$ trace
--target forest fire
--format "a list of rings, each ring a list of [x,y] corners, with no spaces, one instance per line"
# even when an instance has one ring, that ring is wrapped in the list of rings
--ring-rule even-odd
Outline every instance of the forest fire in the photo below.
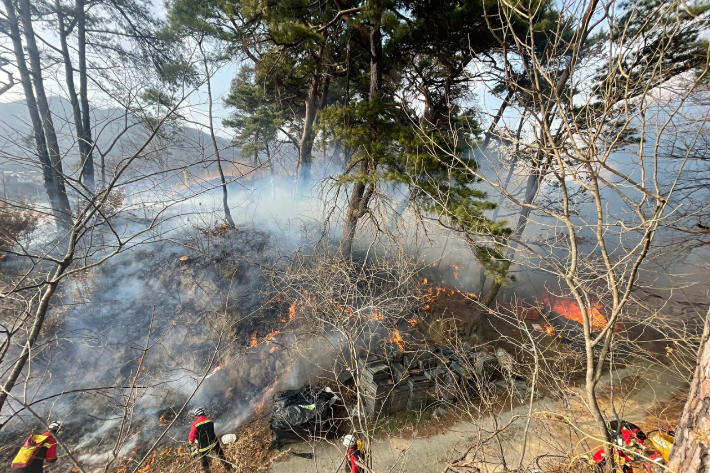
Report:
[[[391,338],[390,339],[390,343],[394,343],[398,346],[400,350],[404,351],[404,347],[403,340],[400,333],[398,329],[395,328]]]
[[[288,315],[288,322],[292,321],[298,314],[302,314],[306,308],[310,307],[315,298],[308,295],[308,291],[303,291],[303,295],[305,300],[300,307],[297,301],[295,301],[289,306]],[[284,319],[280,320],[285,323],[287,321]]]
[[[342,305],[338,303],[336,306],[339,311],[346,315],[352,315],[352,308],[351,308],[348,306],[342,306]]]
[[[474,298],[478,298],[475,294],[471,292],[467,292],[456,289],[443,287],[439,286],[430,286],[424,296],[424,302],[422,309],[426,312],[431,311],[432,305],[436,299],[443,295],[450,297],[458,293],[465,297]]]
[[[453,270],[453,275],[455,280],[459,280],[459,272],[460,266],[455,264],[451,264],[450,266],[454,271]]]
[[[501,310],[503,314],[509,315],[513,315],[519,320],[537,320],[541,318],[540,309],[542,309],[542,306],[533,306],[525,304],[501,304]]]
[[[143,464],[137,471],[139,473],[146,473],[151,468],[155,461],[157,457],[157,452],[153,451],[148,457]]]
[[[254,331],[251,338],[249,346],[250,348],[252,347],[256,347],[258,343],[257,338],[257,331]]]
[[[275,330],[266,335],[264,338],[267,344],[271,343],[274,339],[280,332],[281,331]]]
[[[277,383],[279,378],[275,377],[272,382],[264,391],[261,401],[255,405],[255,411],[259,413],[264,406],[266,401],[270,396],[273,392]]]
[[[559,297],[547,293],[542,297],[543,303],[558,314],[569,320],[584,324],[582,311],[577,301],[571,298]],[[601,329],[606,325],[607,321],[601,311],[604,307],[599,303],[594,303],[588,309],[589,316],[591,325],[593,329]]]

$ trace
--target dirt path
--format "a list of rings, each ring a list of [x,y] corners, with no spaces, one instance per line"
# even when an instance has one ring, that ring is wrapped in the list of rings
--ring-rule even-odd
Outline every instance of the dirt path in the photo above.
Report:
[[[376,440],[373,446],[373,468],[376,473],[392,472],[417,473],[442,472],[448,461],[462,456],[480,438],[487,438],[494,429],[494,421],[490,418],[482,423],[458,422],[444,433],[423,438],[405,439],[392,437]],[[667,372],[657,370],[626,368],[615,373],[613,385],[616,409],[621,417],[641,425],[645,429],[658,428],[649,424],[652,418],[659,417],[659,404],[674,399],[676,391],[683,387],[684,381]],[[595,429],[579,396],[569,396],[576,398],[569,407],[547,397],[533,403],[534,418],[530,423],[530,434],[524,455],[526,464],[541,454],[569,452],[584,435],[560,421],[548,421],[556,416],[547,413],[568,417],[583,431],[595,433]],[[272,465],[271,473],[330,472],[344,471],[342,466],[343,454],[335,446],[325,442],[320,442],[313,444],[297,444],[291,449],[295,452],[315,454],[312,460],[288,456],[283,456]],[[525,427],[529,406],[521,406],[501,415],[497,425],[506,427],[499,436],[508,468],[516,468],[522,452],[522,433]],[[482,451],[482,458],[487,462],[487,472],[501,471],[501,447],[491,445]],[[601,392],[610,392],[612,388],[609,375],[601,383]],[[610,403],[606,401],[601,404],[607,416],[613,416]],[[585,449],[580,446],[575,450],[581,454]],[[474,471],[458,468],[457,472]],[[593,440],[589,440],[592,447],[597,443]]]

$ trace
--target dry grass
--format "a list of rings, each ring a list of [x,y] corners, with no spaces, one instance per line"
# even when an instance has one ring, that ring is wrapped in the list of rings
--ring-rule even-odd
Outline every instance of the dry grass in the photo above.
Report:
[[[257,416],[246,423],[236,432],[237,441],[229,445],[223,446],[228,461],[235,465],[238,472],[247,472],[266,471],[271,463],[284,453],[274,451],[269,448],[271,440],[271,434],[269,426],[269,416],[266,412]],[[172,449],[157,453],[149,465],[143,465],[139,471],[143,473],[185,473],[199,471],[199,459],[191,455],[188,449],[181,448],[176,450]],[[218,460],[213,459],[211,466],[211,473],[222,473],[226,471]]]
[[[260,415],[241,427],[237,434],[237,441],[232,444],[225,446],[225,452],[228,459],[236,465],[239,471],[265,471],[274,459],[283,454],[269,448],[272,437],[269,424],[269,415],[270,410],[265,410],[266,412]]]

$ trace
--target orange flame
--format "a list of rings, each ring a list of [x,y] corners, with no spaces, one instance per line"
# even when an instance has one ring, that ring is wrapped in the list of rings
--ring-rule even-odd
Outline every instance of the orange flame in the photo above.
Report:
[[[275,386],[276,385],[278,381],[278,377],[275,377],[273,381],[270,386],[266,389],[262,398],[261,402],[255,405],[255,409],[257,413],[258,412],[263,408],[266,401],[271,393],[273,393]]]
[[[371,315],[371,320],[377,321],[380,322],[384,320],[384,315],[381,310],[377,309],[374,309]]]
[[[396,343],[400,350],[404,350],[404,347],[403,340],[400,333],[398,329],[395,328],[395,329],[392,336],[390,340],[391,343]]]
[[[429,312],[434,301],[441,296],[444,295],[448,297],[452,296],[457,293],[462,295],[468,297],[476,298],[476,294],[465,292],[455,289],[438,286],[439,287],[429,287],[424,297],[424,304],[422,307],[423,311]]]
[[[453,275],[455,279],[455,280],[459,280],[459,274],[460,266],[456,264],[452,264],[449,266],[453,269],[454,269]]]
[[[279,347],[275,346],[271,348],[269,352],[271,354],[275,352]]]
[[[277,335],[281,332],[276,330],[271,332],[263,339],[265,340],[267,344],[271,343],[275,337]]]
[[[297,300],[290,305],[289,310],[288,320],[290,321],[294,319],[299,313],[303,313],[306,308],[310,307],[315,298],[308,295],[308,291],[303,291],[303,295],[305,300],[300,308]],[[282,322],[286,321],[282,319]]]
[[[143,464],[143,466],[136,471],[139,473],[145,473],[151,468],[156,458],[157,454],[155,451],[151,453]]]
[[[418,323],[419,322],[415,319],[413,318],[409,320],[409,324],[411,327],[415,327]]]
[[[351,315],[353,311],[351,310],[353,309],[348,306],[343,306],[338,303],[336,303],[336,306],[339,311],[346,315]]]
[[[178,260],[183,262],[188,260],[189,258],[189,257],[185,255],[185,256],[180,257]]]
[[[544,303],[557,313],[568,319],[584,325],[584,320],[580,306],[575,299],[569,298],[551,296],[546,293],[543,297]],[[602,313],[603,307],[600,303],[594,303],[592,306],[587,308],[587,313],[593,329],[602,329],[607,323],[606,319]]]
[[[257,346],[257,331],[255,331],[252,335],[249,347],[253,347]]]

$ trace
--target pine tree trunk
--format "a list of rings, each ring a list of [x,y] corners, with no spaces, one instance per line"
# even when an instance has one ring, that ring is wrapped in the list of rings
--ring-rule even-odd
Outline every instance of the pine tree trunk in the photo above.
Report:
[[[72,108],[72,113],[80,156],[80,161],[82,164],[82,177],[87,159],[87,144],[84,138],[85,136],[81,109],[74,81],[74,69],[72,65],[67,39],[68,33],[65,28],[64,15],[62,12],[59,0],[55,0],[55,6],[57,14],[60,43],[64,65],[65,73],[66,88]]]
[[[339,249],[340,254],[345,257],[349,257],[352,252],[352,247],[356,231],[357,224],[360,218],[365,214],[374,187],[371,183],[367,190],[364,181],[356,181],[353,186],[352,194],[351,194],[346,214],[341,242]],[[364,158],[359,165],[358,173],[365,174],[368,172],[368,162]]]
[[[76,0],[76,7],[77,37],[77,45],[79,65],[80,95],[82,114],[82,135],[80,140],[83,144],[82,167],[82,183],[92,194],[95,190],[95,175],[93,157],[93,144],[91,130],[90,108],[88,98],[88,87],[86,55],[86,39],[85,28],[86,24],[85,13],[85,0]]]
[[[370,34],[370,52],[371,56],[370,75],[370,82],[369,97],[370,101],[374,100],[377,94],[379,94],[382,87],[382,34],[380,26],[378,25],[372,27]]]
[[[520,142],[522,130],[525,120],[525,115],[522,115],[519,121],[519,124],[516,135],[515,151],[516,155],[514,155],[510,168],[503,185],[503,190],[507,191],[514,172],[517,155],[520,149]],[[498,215],[506,197],[502,191],[497,204],[497,205],[491,217],[491,221],[497,221]],[[485,284],[487,277],[483,266],[480,271],[479,280],[480,278],[480,293],[483,294]],[[487,145],[488,141],[485,141],[481,149],[484,150]],[[492,128],[489,128],[487,135],[492,132]],[[499,109],[498,117],[502,115],[502,113]],[[494,127],[493,123],[490,127]],[[501,108],[506,104],[504,103]]]
[[[523,202],[524,206],[521,209],[515,231],[510,240],[509,247],[506,253],[506,259],[512,261],[515,255],[517,245],[516,241],[521,239],[527,225],[531,209],[530,205],[534,200],[537,194],[542,177],[542,172],[538,170],[529,175],[526,186],[526,190]],[[499,291],[502,286],[502,282],[494,281],[486,294],[479,302],[486,307],[491,307],[496,298]]]
[[[42,167],[44,187],[54,216],[58,224],[63,219],[54,181],[54,177],[44,135],[42,122],[39,113],[29,71],[26,63],[19,25],[14,5],[11,0],[3,0],[8,19],[9,35],[12,41],[18,70],[32,124],[33,133],[39,161]]]
[[[66,228],[71,226],[71,210],[65,186],[60,152],[57,137],[44,87],[40,57],[35,38],[31,17],[30,0],[21,0],[20,18],[23,26],[31,70],[31,74],[35,89],[38,109],[44,130],[53,174],[53,180],[60,213],[60,224]]]
[[[670,470],[677,473],[684,472],[710,472],[710,439],[708,435],[710,431],[710,309],[706,315],[705,325],[699,348],[697,363],[690,388],[689,396],[677,427],[674,443],[668,466]]]
[[[359,219],[367,213],[369,202],[374,192],[374,184],[366,185],[364,181],[355,181],[346,214],[339,252],[345,257],[349,257],[352,252],[352,247]],[[370,32],[370,47],[371,53],[369,101],[375,100],[380,92],[382,84],[382,34],[379,26],[373,26]],[[363,158],[358,167],[358,172],[364,176],[374,171],[370,165],[370,158]]]
[[[314,136],[314,125],[319,102],[318,96],[320,85],[320,77],[314,76],[311,80],[311,87],[305,103],[305,114],[303,131],[299,145],[299,170],[297,195],[303,195],[310,186],[311,176],[312,154]]]

